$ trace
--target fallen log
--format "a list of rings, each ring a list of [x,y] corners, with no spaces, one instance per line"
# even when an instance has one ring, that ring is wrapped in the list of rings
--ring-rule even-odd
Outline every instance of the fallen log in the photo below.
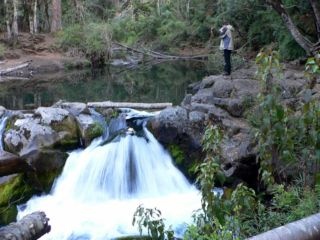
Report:
[[[27,77],[9,76],[1,76],[0,74],[0,82],[11,81],[13,80],[26,81],[31,79]]]
[[[145,103],[125,102],[116,102],[107,101],[103,102],[88,102],[87,105],[88,107],[103,108],[125,108],[144,109],[164,109],[164,108],[172,106],[172,103]]]
[[[251,237],[246,240],[298,240],[296,239],[303,240],[316,240],[320,239],[320,213],[318,213],[294,222],[285,225],[268,231],[258,235]]]
[[[30,65],[31,61],[27,61],[27,62],[22,63],[15,66],[0,70],[0,76],[3,75],[5,75],[18,70],[28,67]]]
[[[113,44],[123,48],[129,51],[135,52],[141,54],[151,57],[155,59],[159,59],[176,60],[201,60],[208,59],[208,55],[172,55],[164,54],[150,50],[146,49],[141,50],[127,46],[117,42],[113,42]]]
[[[28,172],[33,171],[33,169],[25,160],[20,157],[10,153],[6,152],[0,150],[0,177],[3,176],[7,176],[11,174],[23,172]]]
[[[46,216],[44,212],[34,212],[24,217],[16,223],[12,223],[7,226],[0,228],[0,240],[34,240],[38,239],[45,234],[51,231],[51,227],[48,222],[49,220]]]

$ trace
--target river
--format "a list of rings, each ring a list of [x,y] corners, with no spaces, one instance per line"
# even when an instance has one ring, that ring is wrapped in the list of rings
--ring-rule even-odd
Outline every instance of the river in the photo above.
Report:
[[[60,100],[72,102],[116,101],[129,102],[171,102],[174,104],[180,104],[186,93],[187,86],[191,83],[199,81],[207,74],[205,64],[200,62],[173,61],[150,65],[140,65],[132,67],[118,67],[110,66],[103,69],[93,71],[89,70],[75,70],[67,72],[42,75],[36,75],[30,79],[12,79],[4,81],[0,79],[0,104],[8,109],[32,109],[41,106],[50,106]]]

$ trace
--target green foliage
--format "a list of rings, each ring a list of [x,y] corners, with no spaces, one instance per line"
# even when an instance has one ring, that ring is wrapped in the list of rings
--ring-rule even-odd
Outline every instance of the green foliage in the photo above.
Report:
[[[282,58],[286,60],[292,60],[305,56],[305,52],[303,48],[296,42],[288,31],[287,29],[283,29],[283,31],[278,33],[277,40],[279,48],[279,52]]]
[[[265,82],[269,82],[270,86],[266,94],[260,94],[258,97],[259,105],[256,110],[256,114],[251,118],[251,122],[258,145],[258,149],[261,168],[261,176],[263,181],[270,186],[273,182],[272,177],[276,177],[277,181],[284,179],[288,179],[289,176],[297,178],[297,174],[301,174],[305,184],[314,182],[318,170],[320,143],[320,122],[319,118],[320,112],[320,106],[318,102],[311,99],[310,91],[305,92],[304,100],[298,108],[298,112],[293,112],[282,102],[280,92],[276,91],[277,87],[274,77],[278,71],[277,69],[280,67],[278,54],[273,51],[270,52],[262,53],[257,56],[258,72],[261,79]]]
[[[169,144],[168,150],[169,148],[170,154],[173,158],[175,162],[175,163],[179,165],[183,163],[184,159],[184,153],[182,149],[177,145],[172,145],[174,144],[170,145]]]
[[[195,212],[194,216],[193,216],[195,224],[188,227],[184,239],[190,240],[193,239],[238,239],[238,227],[237,220],[231,215],[233,207],[233,200],[228,199],[224,199],[218,194],[213,191],[214,186],[216,181],[223,182],[225,177],[220,168],[220,161],[221,151],[220,147],[223,137],[221,130],[216,126],[208,125],[203,138],[203,148],[206,153],[206,159],[196,168],[198,175],[196,181],[199,186],[202,196],[201,201],[202,209]],[[235,194],[233,198],[237,198]]]
[[[299,181],[296,185],[285,187],[282,185],[276,185],[273,192],[273,199],[267,204],[262,204],[262,202],[257,202],[256,208],[252,208],[252,214],[241,222],[243,237],[252,236],[286,224],[318,212],[320,207],[319,194],[319,188],[317,185],[315,189],[305,188]]]
[[[313,56],[314,57],[309,57],[305,65],[305,74],[306,76],[309,80],[309,88],[312,89],[314,88],[317,82],[317,78],[320,74],[320,51]]]
[[[138,224],[138,228],[141,236],[143,232],[143,228],[147,228],[148,234],[153,240],[173,240],[174,238],[173,231],[170,229],[166,230],[165,227],[164,220],[161,216],[161,211],[155,208],[154,209],[146,208],[144,208],[141,204],[136,210],[134,214],[133,221],[132,225]]]
[[[313,57],[308,58],[307,62],[306,63],[305,69],[306,73],[309,77],[311,77],[315,75],[319,75],[320,73],[320,52],[319,52]]]
[[[258,77],[263,83],[266,93],[270,93],[276,91],[278,86],[274,81],[274,78],[279,78],[281,74],[281,67],[279,53],[271,48],[265,48],[267,49],[262,49],[258,54],[256,58],[256,63],[258,67],[257,73],[256,73]]]
[[[111,37],[109,28],[107,24],[91,23],[86,25],[74,24],[60,32],[58,36],[59,38],[59,43],[61,47],[67,50],[71,50],[76,53],[85,55],[91,60],[92,64],[97,64],[95,63],[101,61],[99,62],[103,65],[105,61],[109,59],[111,55]]]

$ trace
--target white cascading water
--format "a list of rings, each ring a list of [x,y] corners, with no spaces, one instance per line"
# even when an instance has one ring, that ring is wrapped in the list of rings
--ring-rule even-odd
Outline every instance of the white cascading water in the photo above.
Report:
[[[113,239],[117,237],[139,234],[137,226],[132,226],[133,215],[138,206],[142,204],[146,208],[157,208],[161,211],[167,227],[171,225],[177,235],[181,235],[186,223],[190,223],[193,211],[200,208],[200,195],[194,186],[190,184],[182,174],[173,164],[170,156],[147,129],[143,128],[145,137],[140,137],[128,134],[122,137],[118,137],[116,141],[100,146],[102,139],[97,139],[84,150],[73,151],[68,158],[62,174],[55,183],[50,195],[33,198],[19,209],[18,218],[35,211],[44,211],[50,220],[49,222],[52,227],[50,234],[45,235],[40,239],[61,240],[100,240]]]
[[[5,131],[5,127],[7,120],[7,116],[2,116],[4,117],[0,118],[0,153],[3,149],[3,138],[2,140],[4,129]]]

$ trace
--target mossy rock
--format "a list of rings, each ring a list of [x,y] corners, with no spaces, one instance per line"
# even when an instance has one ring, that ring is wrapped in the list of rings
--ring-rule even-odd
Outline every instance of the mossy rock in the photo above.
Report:
[[[17,212],[17,205],[24,203],[31,198],[34,194],[38,194],[44,192],[49,193],[56,177],[61,173],[62,167],[61,168],[48,172],[36,173],[11,175],[8,180],[1,184],[0,185],[0,225],[6,225],[16,220]]]
[[[54,182],[57,177],[61,174],[63,167],[59,168],[61,169],[52,170],[51,172],[43,172],[35,174],[33,179],[36,181],[33,183],[37,184],[38,190],[42,192],[49,193],[51,190]]]
[[[63,136],[60,141],[57,142],[54,147],[57,148],[65,150],[73,149],[79,146],[79,131],[78,126],[74,118],[69,116],[66,118],[61,122],[51,124],[52,129],[53,129],[61,135],[63,135]]]
[[[23,174],[13,175],[5,182],[0,185],[0,225],[5,225],[16,219],[15,218],[17,213],[15,209],[17,204],[20,204],[26,201],[33,195],[34,191],[32,187],[27,183],[26,184],[25,178]]]
[[[174,162],[177,167],[188,179],[193,181],[195,178],[195,166],[199,163],[195,160],[193,161],[187,160],[189,157],[182,147],[180,145],[176,144],[171,144],[167,146],[167,150],[168,150]]]
[[[98,137],[102,135],[104,130],[100,123],[95,123],[93,124],[88,128],[86,132],[86,136],[85,136],[88,141],[90,141],[97,137]]]
[[[0,207],[0,226],[2,225],[6,225],[10,223],[15,221],[16,220],[17,212],[18,214],[17,207],[15,206],[10,206],[6,207]]]
[[[15,128],[14,124],[19,117],[18,115],[14,115],[10,116],[7,120],[5,130],[5,131],[9,131],[11,129],[16,129],[16,126]]]
[[[109,123],[111,119],[116,118],[118,117],[121,112],[119,109],[113,108],[95,108],[96,111],[105,117],[106,122]]]

